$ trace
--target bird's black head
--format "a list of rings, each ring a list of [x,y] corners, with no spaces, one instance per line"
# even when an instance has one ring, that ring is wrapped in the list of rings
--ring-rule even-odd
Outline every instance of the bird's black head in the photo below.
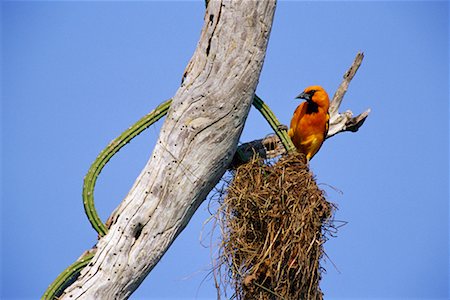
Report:
[[[296,97],[298,99],[303,99],[310,103],[311,103],[313,98],[314,94],[316,91],[315,89],[307,89]]]
[[[301,94],[296,97],[297,98],[306,100],[308,102],[309,106],[316,106],[321,108],[326,111],[328,111],[329,107],[329,99],[327,94],[325,90],[320,86],[316,85],[317,86],[310,86],[305,89]]]

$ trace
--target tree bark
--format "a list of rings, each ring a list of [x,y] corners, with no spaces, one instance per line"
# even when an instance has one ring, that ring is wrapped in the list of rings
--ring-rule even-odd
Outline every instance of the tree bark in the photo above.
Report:
[[[151,157],[124,200],[116,210],[108,234],[97,243],[97,251],[91,263],[82,271],[80,276],[63,294],[62,299],[126,299],[131,295],[164,254],[177,236],[185,227],[200,204],[222,176],[234,155],[253,97],[258,81],[264,58],[275,9],[276,1],[225,1],[210,1],[206,11],[204,24],[197,48],[184,74],[182,84],[176,93]]]

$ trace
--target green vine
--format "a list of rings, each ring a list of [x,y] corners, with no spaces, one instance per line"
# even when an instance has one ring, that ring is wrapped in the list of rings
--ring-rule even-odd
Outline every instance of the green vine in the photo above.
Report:
[[[281,129],[282,125],[278,120],[275,115],[268,106],[268,105],[264,103],[262,99],[255,94],[253,101],[254,106],[262,115],[267,121],[278,137],[286,150],[289,153],[296,150],[296,148],[292,141],[288,135],[287,131]]]
[[[114,140],[103,150],[100,153],[90,168],[84,179],[83,190],[82,195],[85,212],[91,224],[100,237],[106,235],[108,230],[106,226],[99,217],[94,204],[94,190],[99,174],[107,163],[117,152],[134,138],[165,115],[166,115],[172,101],[171,98],[161,104],[154,110],[142,118],[130,127]]]
[[[51,284],[47,289],[41,299],[57,299],[70,284],[76,280],[80,273],[83,268],[87,266],[94,256],[96,252],[89,252],[83,256],[64,270]]]

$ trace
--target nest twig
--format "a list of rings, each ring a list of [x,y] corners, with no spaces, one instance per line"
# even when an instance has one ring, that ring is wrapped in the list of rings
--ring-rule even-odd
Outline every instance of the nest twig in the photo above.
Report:
[[[236,299],[323,299],[319,285],[322,269],[319,262],[323,254],[323,244],[327,237],[322,233],[333,226],[331,222],[334,206],[325,199],[323,191],[318,188],[312,175],[309,170],[304,156],[298,154],[283,157],[271,166],[257,159],[237,168],[218,214],[222,228],[223,239],[219,256],[219,287],[229,286],[234,289]]]

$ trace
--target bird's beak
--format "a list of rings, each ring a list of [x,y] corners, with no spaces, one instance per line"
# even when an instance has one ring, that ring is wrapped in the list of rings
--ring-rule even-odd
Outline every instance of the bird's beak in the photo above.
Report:
[[[297,96],[296,99],[303,99],[309,102],[310,100],[311,102],[311,95],[307,93],[303,92]]]

